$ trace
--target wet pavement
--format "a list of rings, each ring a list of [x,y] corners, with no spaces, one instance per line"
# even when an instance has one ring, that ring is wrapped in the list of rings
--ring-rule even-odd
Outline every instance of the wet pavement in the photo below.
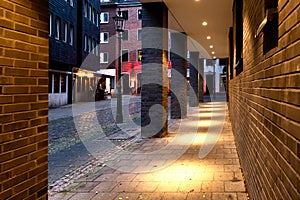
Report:
[[[98,161],[92,162],[85,168],[75,171],[75,174],[81,170],[86,170],[85,176],[74,178],[75,175],[65,176],[62,182],[70,182],[61,192],[56,192],[51,188],[49,194],[49,200],[64,199],[68,200],[81,199],[105,200],[144,199],[173,199],[186,200],[195,199],[199,200],[203,199],[216,200],[222,199],[235,200],[247,200],[247,196],[245,183],[228,114],[226,102],[208,102],[201,104],[200,108],[189,108],[188,117],[182,120],[170,120],[169,133],[167,137],[160,139],[145,139],[133,137],[127,144],[114,143],[115,147],[102,145],[109,140],[97,140],[98,134],[88,134],[81,138],[90,138],[82,141],[83,146],[73,144],[70,156],[73,162],[84,163],[87,158],[92,160],[96,157]],[[138,125],[130,124],[126,135],[139,135]],[[101,152],[106,149],[110,150],[110,155],[106,154],[103,158]],[[127,128],[119,127],[125,133]],[[109,141],[121,141],[117,138]],[[52,173],[59,173],[53,169]],[[136,130],[134,134],[129,132]],[[51,164],[49,169],[51,173]]]

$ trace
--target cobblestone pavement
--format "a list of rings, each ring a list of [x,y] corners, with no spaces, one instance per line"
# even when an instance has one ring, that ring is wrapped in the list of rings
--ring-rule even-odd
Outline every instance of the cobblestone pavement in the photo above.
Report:
[[[124,132],[128,133],[125,138],[126,139],[137,134],[137,129],[131,129],[132,123],[139,124],[140,101],[140,97],[128,96],[123,96],[123,103],[125,108],[124,119],[126,123],[118,125],[114,124],[114,117],[113,113],[116,106],[116,99],[110,99],[103,101],[78,103],[70,105],[63,106],[59,108],[49,110],[49,184],[51,185],[62,177],[71,173],[76,170],[82,171],[81,167],[95,162],[95,159],[86,148],[84,142],[98,138],[113,137],[116,145],[122,145],[127,140],[123,140]],[[103,157],[109,153],[104,150],[103,153]],[[83,173],[77,173],[77,176]],[[132,119],[131,123],[127,122]],[[117,140],[120,135],[121,139]]]
[[[227,199],[228,200],[244,200],[248,199],[243,175],[228,114],[226,102],[213,102],[201,104],[200,109],[195,108],[193,112],[190,112],[187,118],[179,122],[175,120],[169,129],[169,135],[161,139],[143,139],[139,138],[128,145],[122,146],[121,150],[127,151],[116,151],[112,155],[100,164],[92,166],[90,171],[87,175],[76,180],[61,192],[49,192],[49,199],[54,200],[74,200],[78,199],[105,200],[119,200],[130,199],[134,200],[149,199],[160,200],[164,199],[193,200],[191,199],[200,200],[204,199],[215,200]],[[196,127],[196,132],[191,131]],[[179,129],[182,125],[185,129]]]

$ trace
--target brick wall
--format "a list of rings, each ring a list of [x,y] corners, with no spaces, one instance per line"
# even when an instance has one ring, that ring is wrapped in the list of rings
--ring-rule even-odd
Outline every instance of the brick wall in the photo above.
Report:
[[[250,195],[250,199],[264,200],[279,199],[286,200],[299,199],[300,183],[299,175],[300,173],[300,106],[300,22],[300,5],[298,0],[278,0],[278,7],[279,15],[278,22],[278,46],[264,53],[264,42],[269,39],[264,36],[264,33],[260,34],[258,38],[254,38],[255,32],[264,16],[263,11],[264,3],[268,1],[248,0],[244,2],[243,13],[243,25],[244,29],[243,40],[243,70],[239,75],[235,75],[229,84],[230,108],[230,114],[236,139],[243,169],[245,174],[247,187]]]
[[[0,199],[46,199],[47,193],[47,175],[48,171],[47,166],[47,144],[48,86],[48,1],[28,0],[10,0],[12,1],[0,0],[0,112]]]

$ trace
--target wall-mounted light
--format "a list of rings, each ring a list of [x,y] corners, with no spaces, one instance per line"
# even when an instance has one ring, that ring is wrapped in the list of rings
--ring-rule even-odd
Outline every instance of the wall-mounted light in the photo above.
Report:
[[[256,39],[259,35],[264,29],[267,23],[273,20],[276,16],[277,14],[278,16],[278,12],[277,8],[270,8],[272,9],[267,9],[266,11],[265,18],[263,20],[260,24],[256,31],[255,36]]]

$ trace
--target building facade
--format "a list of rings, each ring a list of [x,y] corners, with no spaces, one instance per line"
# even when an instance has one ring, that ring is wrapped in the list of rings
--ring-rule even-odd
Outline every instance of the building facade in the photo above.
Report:
[[[113,1],[103,0],[101,3],[101,13],[100,54],[100,60],[101,72],[113,74],[117,74],[119,52],[118,41],[118,37],[115,30],[114,21],[112,17],[116,15],[119,8],[125,20],[125,29],[122,34],[121,47],[121,54],[122,84],[123,94],[138,94],[140,86],[141,60],[141,38],[142,16],[141,4],[137,0],[127,1]],[[115,80],[111,80],[110,86],[113,90],[115,84]]]
[[[64,0],[49,0],[49,7],[50,16],[49,23],[49,44],[50,48],[49,73],[49,107],[56,107],[77,101],[81,101],[91,99],[88,95],[89,86],[96,84],[97,80],[101,75],[94,74],[99,68],[99,54],[100,32],[100,2],[94,0],[86,1]],[[88,57],[88,60],[84,60]]]

